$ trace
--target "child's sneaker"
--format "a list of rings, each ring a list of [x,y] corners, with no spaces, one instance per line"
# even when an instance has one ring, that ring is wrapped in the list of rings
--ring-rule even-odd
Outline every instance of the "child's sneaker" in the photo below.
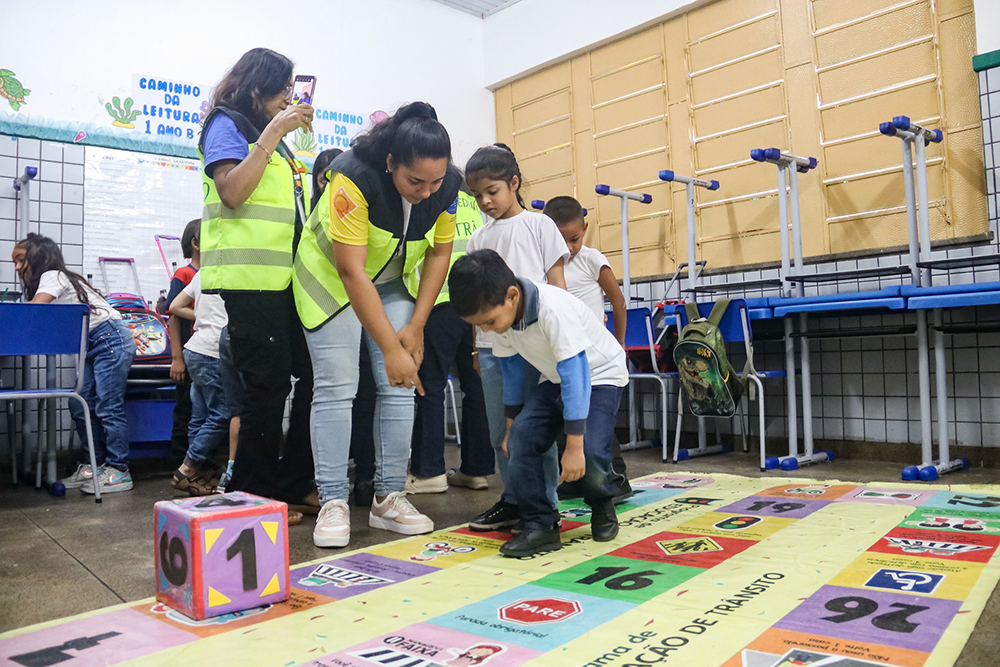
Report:
[[[332,500],[325,503],[320,510],[316,522],[313,534],[314,545],[318,547],[343,547],[348,545],[350,538],[350,511],[345,500]]]
[[[433,521],[428,517],[420,513],[406,498],[406,492],[394,492],[389,494],[381,504],[375,499],[371,507],[369,519],[369,526],[391,531],[406,535],[416,535],[432,532],[434,528]]]
[[[233,461],[229,460],[226,470],[222,474],[216,489],[216,494],[222,494],[226,493],[226,488],[231,481],[232,475]]]
[[[475,490],[484,490],[488,488],[488,480],[483,476],[473,476],[465,474],[458,469],[454,469],[447,472],[447,480],[449,485],[459,487],[463,487]]]
[[[129,471],[122,471],[106,466],[101,466],[97,476],[97,482],[100,486],[100,490],[102,494],[133,490],[133,482]],[[94,482],[93,478],[80,486],[81,493],[90,494],[95,494]]]
[[[81,463],[73,474],[60,480],[64,485],[66,489],[71,489],[80,488],[86,482],[92,480],[93,476],[93,470],[90,464]]]

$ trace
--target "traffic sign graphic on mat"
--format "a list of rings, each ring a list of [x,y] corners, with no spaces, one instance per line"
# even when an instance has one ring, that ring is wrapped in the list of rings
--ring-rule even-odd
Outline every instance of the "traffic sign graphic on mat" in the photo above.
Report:
[[[555,597],[544,597],[546,598],[522,599],[503,606],[498,609],[498,617],[502,620],[525,625],[531,625],[564,621],[580,613],[582,609],[579,602]]]

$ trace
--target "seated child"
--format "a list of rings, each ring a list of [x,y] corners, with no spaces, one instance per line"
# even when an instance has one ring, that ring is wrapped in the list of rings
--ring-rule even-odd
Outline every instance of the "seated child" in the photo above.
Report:
[[[524,529],[501,547],[501,553],[510,557],[522,557],[561,548],[557,509],[550,496],[558,481],[551,475],[546,476],[544,462],[560,430],[566,432],[566,451],[562,458],[562,481],[582,481],[585,500],[592,510],[592,534],[595,541],[610,541],[619,533],[613,501],[616,489],[612,479],[609,447],[617,417],[621,393],[628,380],[624,351],[583,302],[562,289],[517,278],[496,252],[482,249],[457,260],[448,279],[453,308],[465,321],[493,334],[493,354],[499,358],[504,376],[504,402],[508,425],[502,451],[510,456],[510,470]],[[521,379],[526,362],[540,371],[542,381],[524,404]]]
[[[582,206],[574,197],[558,196],[547,201],[542,212],[554,220],[570,251],[564,272],[567,290],[582,301],[595,313],[602,325],[606,323],[604,303],[606,297],[612,308],[615,337],[624,348],[627,317],[626,302],[613,271],[607,259],[600,251],[582,244],[588,227]],[[634,495],[627,477],[625,464],[617,438],[613,437],[610,444],[613,457],[612,466],[618,491],[614,497],[617,504]],[[583,494],[579,484],[564,483],[558,488],[559,498],[576,498]]]

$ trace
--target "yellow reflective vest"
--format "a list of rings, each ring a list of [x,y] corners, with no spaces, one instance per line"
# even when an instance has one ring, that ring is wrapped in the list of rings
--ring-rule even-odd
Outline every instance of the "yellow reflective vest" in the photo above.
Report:
[[[294,263],[293,290],[300,319],[307,330],[316,330],[349,305],[349,299],[336,267],[330,225],[334,219],[348,214],[361,203],[367,210],[368,224],[368,246],[365,268],[367,276],[374,281],[397,254],[400,244],[405,242],[403,280],[415,298],[419,282],[408,279],[423,258],[427,248],[433,245],[438,218],[454,206],[462,176],[457,168],[449,164],[445,179],[438,191],[422,202],[412,206],[404,240],[402,199],[392,183],[391,175],[376,169],[355,156],[352,149],[337,157],[331,165],[328,180],[332,183],[334,173],[341,174],[351,182],[352,192],[348,193],[329,185],[304,228]]]
[[[456,229],[449,266],[449,273],[456,260],[465,255],[468,242],[474,231],[483,225],[483,219],[474,197],[470,195],[459,191],[456,202]],[[420,276],[423,268],[422,259],[407,277],[407,286],[411,294],[416,294],[416,290],[419,285]],[[435,305],[450,301],[449,287],[446,279],[436,300]]]
[[[223,290],[256,291],[282,291],[291,283],[297,205],[302,205],[302,219],[308,214],[308,201],[302,196],[301,177],[304,167],[282,143],[271,156],[258,185],[248,199],[239,207],[231,210],[222,203],[214,182],[204,171],[203,134],[198,150],[202,163],[204,202],[200,237],[202,290],[210,294]],[[234,120],[238,129],[248,141],[249,151],[253,149],[260,132],[246,117],[232,110],[216,107],[205,120],[206,129],[216,114],[225,114]]]

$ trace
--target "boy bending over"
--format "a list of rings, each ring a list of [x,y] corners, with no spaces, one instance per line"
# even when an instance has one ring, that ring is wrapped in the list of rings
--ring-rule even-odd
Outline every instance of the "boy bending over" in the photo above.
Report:
[[[614,337],[580,300],[561,289],[515,277],[501,257],[490,249],[468,253],[454,264],[448,281],[453,308],[465,321],[495,334],[493,354],[499,358],[504,377],[504,402],[508,425],[502,452],[508,457],[523,524],[521,532],[501,547],[501,553],[510,557],[522,557],[561,548],[558,513],[549,496],[560,480],[547,478],[542,463],[561,428],[566,434],[567,445],[562,460],[562,481],[582,481],[585,500],[592,510],[592,533],[595,541],[610,541],[619,533],[613,500],[616,490],[612,477],[610,443],[616,421],[622,388],[628,383],[625,353]],[[542,382],[524,405],[522,381],[525,361],[540,371]]]

